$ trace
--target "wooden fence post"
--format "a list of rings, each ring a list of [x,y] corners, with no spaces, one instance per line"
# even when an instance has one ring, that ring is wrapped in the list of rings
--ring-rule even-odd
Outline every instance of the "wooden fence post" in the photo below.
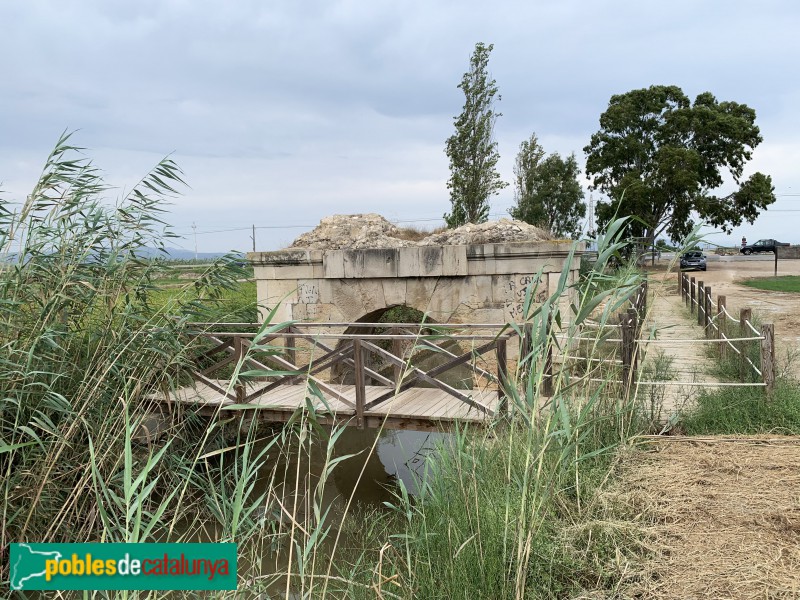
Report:
[[[401,360],[403,360],[402,339],[392,339],[392,354]],[[393,364],[393,372],[394,376],[393,380],[396,386],[399,385],[402,374],[402,367],[398,364]],[[396,328],[392,328],[391,331],[393,335],[399,334],[401,332]]]
[[[683,279],[684,283],[684,300],[688,308],[690,305],[690,296],[689,285],[690,285],[688,276],[686,274],[682,274]]]
[[[497,360],[498,398],[498,413],[503,414],[507,411],[508,407],[507,397],[505,391],[505,387],[508,381],[507,364],[507,350],[505,338],[499,338],[497,342],[496,356]]]
[[[288,337],[284,338],[285,344],[286,356],[288,361],[292,363],[292,365],[296,365],[296,345],[295,338]],[[285,333],[290,334],[295,332],[293,328],[290,326],[285,328]]]
[[[705,335],[707,339],[711,337],[711,333],[713,329],[713,323],[712,319],[713,315],[712,287],[705,287],[704,290],[705,295],[704,306],[704,325]]]
[[[533,323],[526,323],[523,327],[523,333],[522,348],[521,350],[522,354],[521,358],[524,359],[528,357],[532,353],[533,349]]]
[[[353,339],[354,377],[354,381],[356,401],[356,426],[363,429],[365,425],[364,418],[365,394],[365,379],[363,354],[360,340],[356,338]]]
[[[697,281],[697,324],[701,326],[705,326],[705,296],[704,281]]]
[[[751,319],[751,308],[740,308],[739,327],[739,337],[749,337],[748,332],[748,328],[746,322]],[[748,349],[748,345],[746,341],[740,341],[738,344],[740,352],[740,379],[743,383],[746,379],[746,365],[747,367],[746,357]]]
[[[629,310],[628,313],[633,320],[633,344],[631,366],[634,382],[636,379],[636,375],[638,366],[639,350],[638,340],[641,330],[640,323],[634,312]]]
[[[720,341],[719,346],[719,355],[722,359],[726,359],[729,354],[728,344],[725,340],[727,334],[726,295],[719,295],[717,303],[717,316],[718,334],[717,336]]]
[[[691,277],[690,282],[690,300],[689,304],[690,308],[690,313],[694,315],[695,307],[696,288],[695,281],[695,277]]]
[[[625,313],[621,314],[620,319],[621,340],[622,376],[623,387],[626,394],[628,394],[634,381],[637,363],[636,341],[637,323],[637,317],[634,310],[629,310]]]
[[[762,338],[761,343],[761,369],[764,382],[766,387],[767,398],[771,400],[773,397],[775,378],[775,363],[774,356],[775,352],[774,339],[774,325],[770,323],[766,324],[762,324],[761,331]]]
[[[641,304],[639,312],[639,316],[641,321],[643,321],[647,312],[647,305],[648,285],[648,281],[646,280],[641,283]]]
[[[682,301],[686,303],[688,300],[688,279],[684,273],[680,273],[680,278],[682,286],[682,295],[681,297]]]
[[[542,386],[542,395],[549,397],[553,395],[553,341],[552,337],[553,319],[553,315],[551,312],[548,317],[546,334],[545,339],[545,353],[543,369]]]
[[[233,338],[233,345],[235,360],[234,364],[238,365],[242,359],[244,355],[242,338],[237,336]],[[245,386],[241,383],[236,383],[234,387],[236,398],[236,402],[240,404],[244,403],[246,392]]]

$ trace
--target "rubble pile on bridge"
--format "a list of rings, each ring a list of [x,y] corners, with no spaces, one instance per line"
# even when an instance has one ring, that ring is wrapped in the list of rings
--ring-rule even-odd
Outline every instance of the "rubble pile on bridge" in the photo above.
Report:
[[[301,235],[292,243],[291,248],[326,250],[376,248],[392,248],[414,246],[414,242],[402,239],[400,231],[397,227],[383,217],[377,214],[335,215],[323,218],[315,229]]]
[[[544,230],[523,222],[504,219],[484,223],[477,225],[469,224],[456,228],[432,233],[426,236],[416,231],[410,231],[399,228],[378,214],[335,215],[324,218],[315,229],[300,236],[293,242],[290,248],[325,250],[410,247],[415,246],[437,246],[468,245],[490,243],[545,241],[553,238]]]
[[[442,232],[433,234],[417,243],[422,246],[451,245],[468,245],[490,243],[543,241],[552,240],[552,236],[547,231],[524,222],[507,219],[502,219],[476,225],[472,224],[467,224],[458,228],[446,230]]]

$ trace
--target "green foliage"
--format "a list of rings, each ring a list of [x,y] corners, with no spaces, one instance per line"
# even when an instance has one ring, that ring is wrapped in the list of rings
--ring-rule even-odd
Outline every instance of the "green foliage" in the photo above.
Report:
[[[493,106],[498,90],[494,79],[490,79],[487,71],[489,59],[493,46],[477,43],[470,60],[470,69],[465,73],[459,86],[465,96],[465,102],[461,114],[454,118],[455,133],[447,139],[445,150],[450,162],[451,175],[448,184],[451,201],[451,213],[444,215],[448,227],[457,227],[466,223],[482,223],[488,219],[489,207],[489,198],[507,186],[496,169],[499,155],[494,137],[494,127],[496,119],[502,113],[495,113]]]
[[[682,426],[688,435],[761,434],[800,435],[800,388],[795,382],[779,382],[776,386],[773,400],[766,400],[763,388],[725,388],[701,394],[697,401],[697,406],[682,418]]]
[[[532,134],[530,139],[522,142],[514,166],[515,205],[509,212],[513,218],[547,229],[556,237],[578,237],[580,233],[580,222],[586,212],[586,205],[583,201],[584,193],[578,180],[579,170],[574,154],[563,160],[557,152],[544,159],[544,151],[538,142],[536,135]]]
[[[440,449],[437,462],[430,467],[423,492],[415,502],[400,492],[391,507],[403,533],[394,537],[397,554],[384,575],[400,575],[404,581],[402,598],[545,598],[574,596],[586,589],[613,588],[620,574],[611,567],[620,547],[626,547],[625,532],[603,524],[603,510],[582,511],[581,502],[591,503],[611,465],[609,455],[587,460],[582,466],[580,479],[576,481],[574,472],[562,463],[562,449],[552,437],[549,444],[546,435],[554,430],[536,433],[513,428],[486,436],[458,432],[451,445]],[[587,549],[584,535],[591,527],[604,533]],[[580,514],[581,528],[574,528],[574,519]]]
[[[754,288],[770,291],[774,291],[796,293],[800,292],[800,276],[780,276],[775,278],[759,278],[749,279],[742,282],[745,285]]]
[[[752,223],[760,212],[775,201],[774,190],[770,177],[759,172],[742,181],[744,167],[762,138],[755,123],[755,111],[747,106],[733,102],[719,102],[708,92],[698,95],[693,104],[677,86],[652,86],[612,97],[608,108],[600,117],[600,129],[584,149],[587,154],[587,176],[593,176],[593,186],[609,196],[610,202],[597,202],[598,224],[602,226],[617,215],[636,215],[642,220],[630,222],[632,236],[653,240],[664,231],[674,240],[681,239],[693,228],[692,212],[698,214],[701,220],[727,231],[745,221]],[[712,192],[722,185],[726,172],[739,187],[736,191],[720,198]]]
[[[166,314],[179,315],[191,309],[197,320],[204,322],[225,322],[254,323],[258,322],[258,310],[256,298],[256,283],[252,281],[237,282],[231,289],[221,290],[219,295],[212,299],[202,297],[193,283],[185,283],[180,287],[174,286],[160,287],[149,292],[148,301],[150,306],[153,311]]]
[[[660,251],[677,251],[680,247],[673,245],[669,244],[666,239],[662,238],[656,239],[655,247]]]

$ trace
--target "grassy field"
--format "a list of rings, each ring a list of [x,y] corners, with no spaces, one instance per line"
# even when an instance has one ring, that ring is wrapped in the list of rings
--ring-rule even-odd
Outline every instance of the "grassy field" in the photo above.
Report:
[[[745,434],[761,434],[800,435],[800,387],[796,382],[784,381],[777,385],[772,400],[766,400],[763,388],[726,388],[701,394],[694,409],[684,416],[681,427],[690,435]]]
[[[181,314],[192,307],[197,311],[197,320],[209,322],[246,322],[253,323],[258,320],[256,292],[256,282],[251,280],[237,281],[232,287],[222,290],[212,299],[195,287],[194,282],[184,280],[179,285],[171,284],[162,285],[160,281],[156,282],[154,288],[147,295],[152,310],[173,316]]]
[[[749,287],[769,291],[774,291],[796,293],[800,293],[800,276],[793,275],[791,276],[784,276],[769,278],[756,278],[744,280],[742,283]]]
[[[158,271],[153,281],[159,287],[180,287],[187,284],[191,284],[202,277],[204,273],[213,269],[214,265],[207,262],[191,264],[187,264],[183,262],[167,261],[158,261]],[[253,267],[246,265],[242,267],[244,279],[249,280],[253,279]]]

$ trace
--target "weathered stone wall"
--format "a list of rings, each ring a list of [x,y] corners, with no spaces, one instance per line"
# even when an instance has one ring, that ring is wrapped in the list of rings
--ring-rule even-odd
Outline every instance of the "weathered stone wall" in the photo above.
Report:
[[[291,250],[248,254],[254,265],[262,313],[280,303],[276,319],[337,323],[357,321],[369,313],[393,306],[406,305],[426,313],[433,321],[447,323],[503,323],[523,319],[522,307],[527,286],[535,280],[539,271],[543,273],[537,288],[537,296],[541,299],[555,289],[571,246],[571,242],[520,242],[455,246],[433,246],[348,250]],[[569,282],[577,281],[582,246],[570,265]]]

